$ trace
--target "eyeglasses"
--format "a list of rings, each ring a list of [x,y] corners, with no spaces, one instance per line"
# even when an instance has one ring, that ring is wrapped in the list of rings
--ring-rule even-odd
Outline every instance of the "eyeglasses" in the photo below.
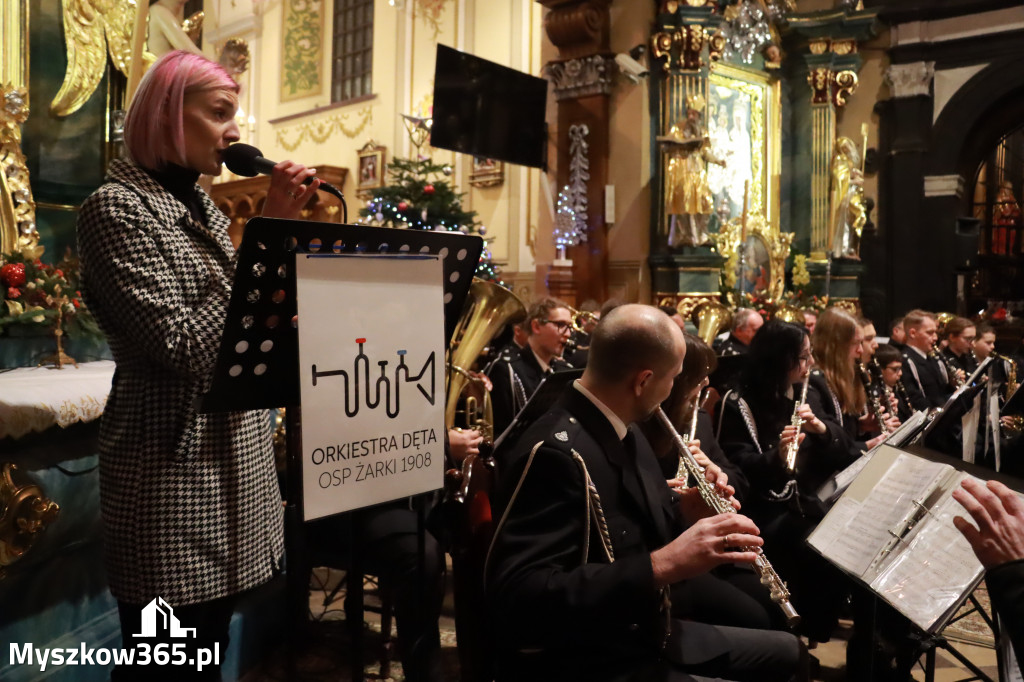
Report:
[[[561,333],[565,332],[571,328],[571,322],[563,321],[558,321],[547,319],[540,320],[541,324],[551,324],[555,326],[557,330]]]

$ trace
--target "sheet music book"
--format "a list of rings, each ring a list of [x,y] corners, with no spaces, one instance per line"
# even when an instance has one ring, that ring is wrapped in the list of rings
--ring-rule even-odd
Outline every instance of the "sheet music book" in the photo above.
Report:
[[[808,539],[808,544],[835,565],[861,580],[924,631],[933,633],[941,629],[982,577],[984,570],[967,541],[952,524],[953,516],[968,514],[950,495],[968,474],[949,465],[905,452],[890,445],[883,445],[877,450]]]
[[[928,422],[929,412],[923,410],[914,413],[884,440],[873,448],[865,453],[846,468],[827,481],[818,491],[818,498],[824,502],[834,501],[845,491],[867,464],[875,452],[884,445],[889,445],[895,447],[901,447],[909,443]]]

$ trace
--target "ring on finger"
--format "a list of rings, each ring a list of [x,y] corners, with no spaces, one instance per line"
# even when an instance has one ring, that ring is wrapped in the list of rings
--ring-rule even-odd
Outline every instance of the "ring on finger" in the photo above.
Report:
[[[722,537],[722,552],[727,551],[729,546],[728,535]]]
[[[289,190],[287,192],[290,198],[294,199],[296,198],[296,194],[293,191]]]

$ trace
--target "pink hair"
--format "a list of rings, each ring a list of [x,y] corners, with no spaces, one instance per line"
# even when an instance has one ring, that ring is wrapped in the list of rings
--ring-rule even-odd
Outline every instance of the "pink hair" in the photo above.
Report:
[[[141,166],[155,170],[162,168],[169,162],[184,162],[185,149],[182,112],[185,95],[203,90],[222,89],[238,93],[241,88],[220,65],[200,55],[177,50],[165,55],[152,65],[142,79],[128,109],[124,126],[124,138],[126,149],[133,160]]]

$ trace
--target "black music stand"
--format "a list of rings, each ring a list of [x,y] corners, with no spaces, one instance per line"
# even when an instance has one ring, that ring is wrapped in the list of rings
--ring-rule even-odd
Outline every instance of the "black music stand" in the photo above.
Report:
[[[455,232],[438,232],[257,217],[248,221],[237,257],[236,271],[220,347],[209,390],[199,401],[198,412],[235,411],[286,407],[287,459],[285,525],[286,558],[289,564],[287,593],[290,628],[289,669],[294,674],[294,650],[308,614],[307,556],[302,529],[304,521],[301,468],[301,421],[295,259],[297,254],[437,255],[441,258],[444,284],[445,344],[450,343],[483,248],[483,239]],[[424,555],[424,511],[421,496],[417,496],[420,566]],[[353,648],[354,669],[362,676],[362,647],[355,642]],[[351,573],[361,575],[360,567],[353,565]]]

